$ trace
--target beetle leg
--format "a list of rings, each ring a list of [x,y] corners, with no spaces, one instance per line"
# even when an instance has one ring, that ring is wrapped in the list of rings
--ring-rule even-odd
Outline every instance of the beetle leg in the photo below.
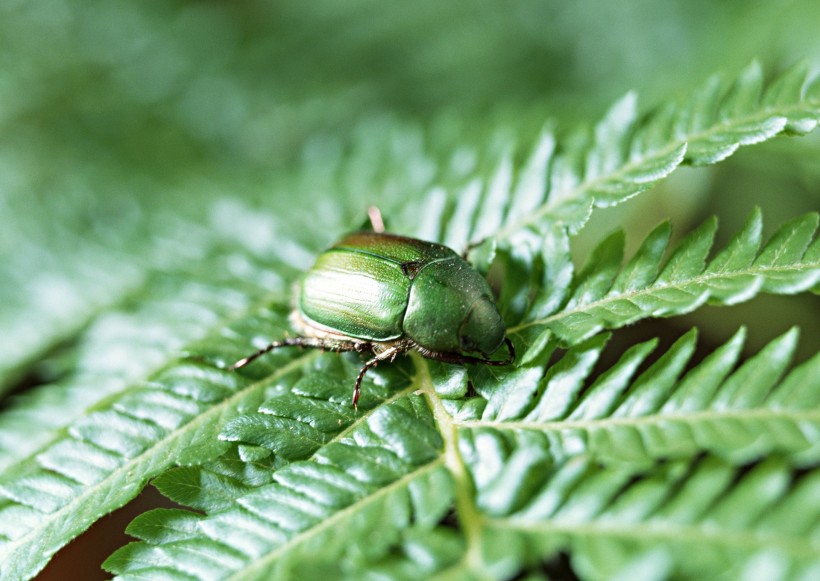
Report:
[[[366,362],[360,370],[355,383],[352,401],[352,406],[356,409],[361,390],[361,384],[366,373],[371,368],[377,366],[380,361],[389,360],[392,362],[399,353],[407,350],[406,346],[402,344],[398,344],[379,353],[374,357]]]
[[[228,367],[228,370],[234,371],[243,367],[259,357],[269,352],[281,347],[290,346],[307,347],[325,349],[332,351],[360,351],[361,347],[359,343],[351,341],[330,341],[326,339],[296,336],[298,337],[286,337],[281,340],[272,342],[267,346],[244,358],[237,361]]]
[[[427,358],[452,363],[459,364],[470,363],[494,366],[503,366],[511,364],[515,359],[515,350],[510,338],[505,338],[504,340],[509,352],[508,358],[500,361],[489,360],[455,353],[451,353],[432,351],[417,345],[416,348],[420,354]]]
[[[352,405],[356,410],[361,391],[360,387],[363,379],[368,369],[377,365],[379,360],[377,358],[373,358],[368,360],[360,370],[355,382],[354,386],[354,390],[352,400]]]
[[[511,340],[507,336],[504,339],[505,344],[508,349],[508,358],[500,362],[494,362],[490,364],[494,365],[509,365],[515,361],[516,355],[514,345]]]
[[[487,236],[476,241],[469,242],[464,249],[461,254],[461,258],[468,262],[469,262],[468,257],[469,253],[474,249],[482,245],[488,238]]]

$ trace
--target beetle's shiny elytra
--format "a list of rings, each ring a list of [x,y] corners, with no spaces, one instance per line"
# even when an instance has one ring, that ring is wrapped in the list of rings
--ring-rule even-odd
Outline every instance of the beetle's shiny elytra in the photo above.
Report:
[[[290,321],[301,335],[277,341],[232,365],[230,369],[238,369],[261,355],[279,347],[292,345],[314,347],[335,351],[371,351],[374,355],[361,369],[354,385],[353,406],[357,405],[362,380],[367,370],[383,360],[392,360],[400,353],[415,350],[428,358],[454,363],[481,363],[491,365],[507,365],[515,358],[512,344],[505,336],[505,326],[488,283],[468,262],[448,247],[430,242],[375,231],[351,233],[320,255],[299,286]],[[501,362],[486,359],[506,341],[510,356]],[[466,353],[481,353],[482,359]]]

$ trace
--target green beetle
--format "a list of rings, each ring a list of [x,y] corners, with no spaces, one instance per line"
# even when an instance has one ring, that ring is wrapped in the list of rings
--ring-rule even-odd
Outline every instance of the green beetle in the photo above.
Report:
[[[230,370],[238,369],[271,350],[285,346],[315,347],[333,351],[370,351],[375,355],[363,365],[356,379],[352,403],[356,408],[363,378],[368,369],[385,360],[393,360],[399,354],[415,349],[424,357],[452,363],[479,363],[496,366],[510,364],[516,355],[488,283],[466,260],[444,245],[385,233],[371,212],[374,231],[350,233],[320,255],[299,286],[290,322],[301,335],[276,341],[231,365]],[[510,354],[506,360],[495,361],[487,359],[505,342]],[[484,358],[473,357],[464,353],[480,353]]]

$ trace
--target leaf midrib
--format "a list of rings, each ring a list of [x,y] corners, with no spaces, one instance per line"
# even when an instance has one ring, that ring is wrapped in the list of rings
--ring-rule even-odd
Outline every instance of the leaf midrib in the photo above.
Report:
[[[440,456],[408,473],[397,480],[381,488],[333,514],[315,526],[297,534],[284,543],[265,555],[259,558],[243,569],[239,570],[226,579],[233,581],[243,579],[249,575],[253,578],[258,578],[253,573],[260,573],[273,565],[275,561],[292,548],[310,540],[338,524],[365,507],[399,489],[410,485],[417,479],[444,465],[444,455]]]
[[[795,423],[804,422],[820,422],[820,408],[808,410],[785,408],[729,408],[717,410],[699,410],[691,412],[681,412],[665,414],[661,413],[639,416],[629,416],[574,420],[527,421],[523,420],[506,421],[502,420],[467,420],[456,423],[463,428],[490,428],[502,430],[529,430],[559,432],[569,430],[597,430],[615,427],[633,427],[652,426],[663,423],[674,422],[689,424],[712,422],[723,422],[727,420],[764,420],[787,419]]]
[[[444,442],[444,455],[445,465],[453,480],[456,513],[458,517],[459,526],[465,537],[467,547],[462,560],[465,566],[472,571],[480,571],[485,570],[481,544],[481,534],[484,518],[475,503],[475,493],[474,486],[465,461],[459,449],[459,439],[458,424],[446,410],[441,399],[436,392],[427,362],[417,353],[412,353],[417,372],[428,406],[432,409],[436,426]]]
[[[605,520],[611,518],[604,515],[602,519],[591,522],[569,522],[558,519],[535,522],[517,518],[490,518],[485,521],[489,527],[559,536],[570,535],[584,538],[597,537],[611,537],[656,543],[662,542],[717,545],[754,551],[775,546],[781,550],[798,558],[816,558],[820,548],[820,544],[812,542],[810,535],[788,536],[767,531],[753,530],[749,531],[733,529],[716,522],[707,521],[701,525],[673,523],[666,521],[653,521],[651,516],[639,522],[629,522]]]
[[[51,429],[53,436],[42,441],[40,446],[30,451],[13,462],[4,466],[0,472],[0,479],[7,480],[7,476],[14,476],[15,471],[36,460],[37,456],[45,451],[57,441],[67,437],[70,425],[79,418],[85,417],[94,411],[98,411],[108,404],[121,398],[140,387],[138,378],[132,378],[123,382],[123,388],[113,392],[98,400],[85,409],[71,416],[65,424]],[[264,307],[268,307],[281,301],[281,291],[268,292],[251,303],[228,313],[215,323],[204,329],[200,335],[189,340],[188,344],[194,343],[212,335],[217,331],[228,327],[233,323],[247,317],[249,313],[256,312]],[[179,364],[180,359],[176,357],[144,370],[140,375],[146,378],[152,377]],[[148,280],[150,276],[159,273],[150,273],[141,288],[149,284]]]

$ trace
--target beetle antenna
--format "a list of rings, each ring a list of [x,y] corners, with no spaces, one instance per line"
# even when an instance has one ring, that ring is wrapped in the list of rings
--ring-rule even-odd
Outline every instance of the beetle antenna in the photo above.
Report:
[[[226,369],[234,371],[245,366],[259,357],[273,350],[281,347],[290,346],[317,348],[334,352],[349,351],[360,351],[363,349],[358,342],[339,340],[330,340],[319,338],[298,336],[294,337],[285,337],[284,339],[272,342],[265,347],[244,358],[237,361]]]
[[[371,224],[372,228],[375,233],[385,233],[385,227],[381,212],[379,208],[375,206],[370,206],[367,211]]]
[[[285,337],[284,339],[272,342],[265,347],[244,358],[237,361],[227,368],[230,371],[234,371],[247,365],[261,356],[281,347],[290,346],[320,348],[328,348],[334,350],[352,350],[352,345],[345,342],[341,342],[331,345],[319,339],[299,336],[294,337]]]

